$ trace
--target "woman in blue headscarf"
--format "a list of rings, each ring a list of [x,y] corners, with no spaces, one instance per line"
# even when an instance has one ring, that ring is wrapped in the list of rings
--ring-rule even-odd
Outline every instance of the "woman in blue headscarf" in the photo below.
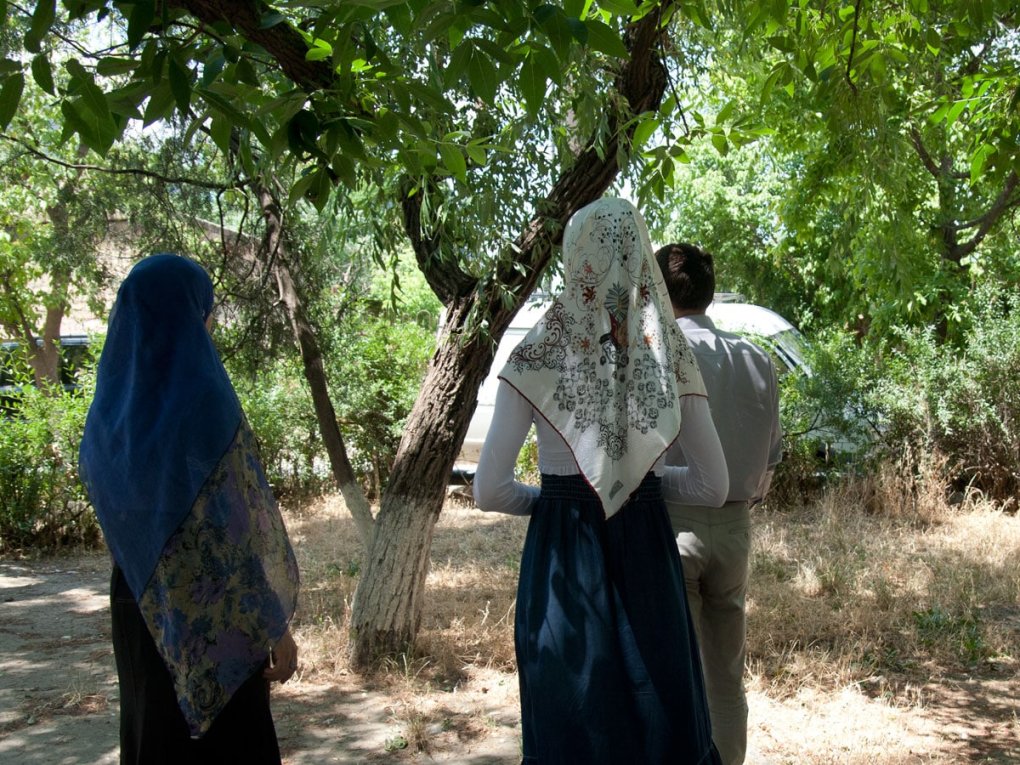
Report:
[[[160,253],[138,262],[119,288],[98,370],[95,397],[87,417],[80,453],[80,471],[114,559],[112,590],[113,639],[121,692],[121,763],[281,763],[269,705],[268,682],[288,680],[297,668],[297,650],[288,628],[295,609],[298,586],[297,564],[279,511],[265,477],[254,438],[208,331],[213,304],[213,285],[203,268],[189,258]]]

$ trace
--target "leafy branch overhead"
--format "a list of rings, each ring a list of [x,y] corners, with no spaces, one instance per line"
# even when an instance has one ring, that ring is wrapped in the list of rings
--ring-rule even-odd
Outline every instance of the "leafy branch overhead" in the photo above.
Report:
[[[5,25],[23,33],[24,49],[32,58],[6,57],[0,76],[0,130],[13,121],[28,77],[42,90],[60,101],[66,139],[76,135],[97,154],[105,155],[133,121],[148,126],[163,120],[189,120],[193,130],[206,129],[224,154],[230,153],[231,130],[242,130],[247,146],[239,156],[244,173],[256,174],[258,162],[293,161],[302,170],[291,193],[322,205],[334,183],[355,184],[365,175],[397,164],[412,176],[435,173],[464,180],[470,167],[485,166],[490,133],[484,130],[439,131],[442,122],[497,109],[522,120],[539,115],[551,84],[563,84],[580,48],[612,58],[626,56],[619,17],[640,17],[658,4],[570,2],[563,6],[506,1],[496,10],[483,3],[371,2],[271,6],[242,0],[147,0],[126,5],[99,0],[70,0],[62,5],[44,0],[31,9],[12,4],[3,5]],[[95,50],[59,44],[92,25],[87,44]]]

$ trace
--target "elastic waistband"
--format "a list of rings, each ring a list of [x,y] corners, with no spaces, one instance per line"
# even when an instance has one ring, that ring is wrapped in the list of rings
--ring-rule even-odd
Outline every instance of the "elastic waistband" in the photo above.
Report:
[[[559,499],[588,499],[598,501],[598,495],[581,474],[563,475],[541,474],[541,490],[544,497]],[[653,500],[661,497],[661,478],[650,471],[644,478],[641,483],[632,493],[629,499]]]

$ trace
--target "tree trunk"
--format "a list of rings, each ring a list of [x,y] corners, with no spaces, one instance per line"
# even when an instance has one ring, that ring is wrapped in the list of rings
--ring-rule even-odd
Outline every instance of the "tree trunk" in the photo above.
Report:
[[[477,392],[491,363],[493,353],[489,341],[477,336],[461,345],[457,338],[474,298],[468,297],[451,306],[447,313],[446,331],[430,364],[419,395],[411,411],[375,524],[375,530],[352,610],[352,660],[355,666],[370,666],[383,657],[406,651],[412,646],[419,626],[434,526],[440,514],[453,464],[476,404]]]
[[[61,351],[58,345],[61,332],[62,321],[66,312],[67,304],[63,297],[67,294],[70,280],[66,272],[52,273],[51,297],[55,298],[46,308],[41,343],[31,342],[29,346],[29,361],[38,387],[46,393],[61,391],[60,369],[61,365]]]
[[[335,480],[356,525],[363,545],[368,549],[372,535],[373,520],[371,510],[350,463],[329,393],[328,381],[315,332],[305,313],[303,300],[293,278],[285,256],[283,220],[279,205],[270,191],[264,184],[258,184],[257,189],[261,210],[267,225],[266,238],[257,254],[276,277],[281,300],[293,330],[301,355],[304,374],[309,385],[317,421]]]
[[[305,314],[302,301],[295,286],[289,269],[283,259],[278,257],[273,266],[281,297],[301,353],[303,371],[310,389],[319,430],[330,462],[332,472],[345,502],[355,521],[362,544],[368,549],[372,536],[373,520],[371,510],[350,462],[329,393],[329,389],[321,352],[313,329]]]

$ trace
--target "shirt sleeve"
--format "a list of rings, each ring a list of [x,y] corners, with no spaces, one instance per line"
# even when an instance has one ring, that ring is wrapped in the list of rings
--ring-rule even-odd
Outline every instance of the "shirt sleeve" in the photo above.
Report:
[[[481,453],[473,484],[473,494],[476,505],[482,510],[519,515],[529,515],[533,504],[539,495],[540,489],[514,481],[514,473],[517,457],[531,426],[533,417],[531,404],[512,387],[504,381],[500,380],[495,400],[493,417]]]
[[[774,366],[770,363],[769,367],[771,374],[771,400],[772,428],[770,436],[770,446],[767,469],[763,475],[756,496],[749,502],[752,506],[762,501],[768,493],[776,467],[782,461],[782,431],[780,419],[778,380]]]
[[[693,395],[681,397],[681,428],[677,443],[686,464],[682,466],[666,466],[663,475],[663,493],[667,504],[697,505],[717,507],[725,503],[729,489],[729,480],[727,466],[720,441],[712,420],[707,398]]]

